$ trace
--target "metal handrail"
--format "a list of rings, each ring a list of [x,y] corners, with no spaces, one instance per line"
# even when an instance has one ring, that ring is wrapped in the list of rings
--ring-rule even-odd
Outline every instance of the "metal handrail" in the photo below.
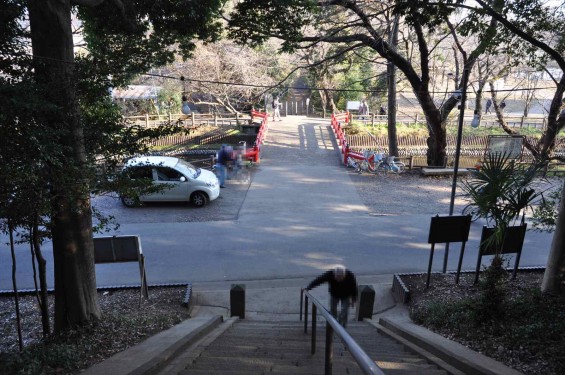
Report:
[[[309,291],[301,288],[300,300],[300,320],[302,320],[303,307],[302,303],[304,302],[304,332],[307,333],[308,317],[308,300],[312,299],[312,354],[315,354],[316,332],[316,314],[318,309],[326,320],[326,340],[325,363],[325,375],[332,375],[333,343],[333,333],[335,332],[341,339],[365,375],[385,375],[378,365],[370,358],[349,334],[345,329],[327,310],[324,305],[317,300]]]

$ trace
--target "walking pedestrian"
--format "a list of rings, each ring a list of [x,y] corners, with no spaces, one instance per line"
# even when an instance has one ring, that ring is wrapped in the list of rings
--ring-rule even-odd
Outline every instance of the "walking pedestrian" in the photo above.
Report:
[[[492,107],[492,100],[489,98],[486,103],[485,110],[485,114],[488,113],[490,113],[491,105]]]
[[[278,96],[275,96],[272,103],[273,113],[273,122],[277,120],[274,119],[278,119],[280,121],[282,121],[280,114],[280,108],[281,104]]]
[[[365,120],[365,116],[368,115],[369,111],[369,109],[368,105],[365,100],[362,100],[361,104],[360,104],[358,112],[362,120]]]
[[[221,148],[217,154],[216,168],[218,172],[218,178],[221,189],[225,187],[225,182],[227,175],[227,165],[231,160],[231,156],[228,150],[227,145],[223,144]]]
[[[306,288],[306,290],[310,290],[324,283],[328,283],[328,287],[330,298],[330,312],[345,329],[348,318],[348,309],[350,305],[354,306],[357,301],[358,291],[357,283],[354,273],[343,266],[339,265],[332,269],[325,272],[310,282]],[[341,310],[339,315],[337,314],[338,304],[341,304]]]
[[[506,108],[506,104],[504,100],[500,103],[500,108],[503,113],[505,106]]]

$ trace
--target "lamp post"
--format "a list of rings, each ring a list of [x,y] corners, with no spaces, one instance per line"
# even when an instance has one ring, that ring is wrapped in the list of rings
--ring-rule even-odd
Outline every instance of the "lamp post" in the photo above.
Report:
[[[459,110],[460,108],[455,154],[454,165],[454,169],[449,211],[449,216],[453,215],[455,195],[456,194],[457,178],[458,174],[460,153],[462,137],[462,132],[464,120],[464,112],[466,101],[466,95],[469,71],[468,69],[465,69],[463,74],[461,91],[455,91],[455,95],[460,95]],[[449,253],[449,243],[446,243],[443,267],[443,273],[447,273],[447,265]]]

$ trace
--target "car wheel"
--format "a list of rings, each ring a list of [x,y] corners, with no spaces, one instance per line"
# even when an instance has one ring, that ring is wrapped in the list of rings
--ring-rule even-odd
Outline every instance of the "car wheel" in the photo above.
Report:
[[[194,192],[191,196],[190,200],[193,205],[197,207],[202,207],[207,203],[208,199],[205,193],[201,192]]]
[[[120,198],[124,206],[129,207],[135,207],[139,205],[140,203],[138,198],[136,197],[125,196]]]

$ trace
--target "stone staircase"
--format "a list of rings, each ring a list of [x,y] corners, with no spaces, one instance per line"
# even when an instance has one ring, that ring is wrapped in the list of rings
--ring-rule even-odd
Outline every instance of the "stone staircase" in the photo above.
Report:
[[[311,334],[303,334],[303,322],[280,322],[235,320],[226,322],[227,327],[221,327],[211,334],[185,355],[182,365],[177,364],[174,368],[170,367],[159,374],[200,375],[225,374],[229,375],[288,374],[324,374],[325,323],[318,323],[317,334],[316,353],[311,355]],[[407,351],[404,346],[378,332],[376,328],[364,322],[351,322],[347,330],[363,349],[382,369],[385,374],[396,375],[446,375],[448,373],[428,363],[422,358]],[[333,346],[333,374],[362,374],[354,359],[336,336]]]

